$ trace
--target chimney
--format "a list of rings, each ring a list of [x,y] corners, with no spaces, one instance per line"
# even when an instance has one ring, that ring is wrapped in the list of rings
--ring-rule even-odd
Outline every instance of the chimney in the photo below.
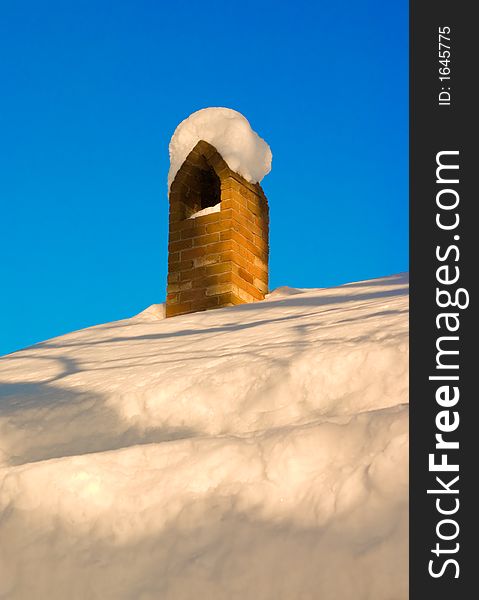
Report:
[[[169,199],[170,204],[166,317],[263,300],[268,290],[268,258],[269,212],[267,200],[259,183],[251,183],[231,169],[214,146],[201,139],[186,158],[176,174],[170,188]]]

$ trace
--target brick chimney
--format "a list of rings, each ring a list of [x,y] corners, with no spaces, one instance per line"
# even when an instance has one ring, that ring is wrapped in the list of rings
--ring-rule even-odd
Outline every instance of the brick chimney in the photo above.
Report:
[[[268,254],[269,212],[266,198],[260,185],[250,183],[241,176],[231,170],[218,152],[212,145],[202,140],[198,142],[183,163],[171,185],[169,197],[170,205],[168,258],[168,278],[166,308],[167,317],[204,310],[263,300],[268,290]]]

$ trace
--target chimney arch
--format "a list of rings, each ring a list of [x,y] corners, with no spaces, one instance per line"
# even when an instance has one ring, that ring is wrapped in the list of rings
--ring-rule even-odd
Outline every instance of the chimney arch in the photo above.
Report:
[[[230,169],[217,150],[207,142],[201,139],[187,156],[172,182],[169,195],[170,209],[169,221],[168,276],[166,310],[167,317],[203,310],[262,300],[268,289],[268,242],[269,214],[267,201],[260,184],[252,184]]]

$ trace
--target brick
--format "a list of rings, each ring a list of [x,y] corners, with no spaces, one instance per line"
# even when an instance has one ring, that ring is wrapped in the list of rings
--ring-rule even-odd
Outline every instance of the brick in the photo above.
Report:
[[[264,299],[264,294],[260,291],[253,285],[248,283],[248,282],[241,278],[237,275],[233,273],[232,278],[233,283],[237,285],[241,289],[248,293],[255,298],[260,299]]]
[[[221,194],[221,198],[222,204],[224,200],[231,200],[236,198],[237,194],[237,192],[230,187],[228,186],[224,187],[222,184]]]
[[[248,208],[248,199],[242,195],[241,195],[238,200],[239,205],[244,208]]]
[[[206,247],[208,253],[214,254],[224,252],[229,250],[232,248],[231,243],[230,241],[222,241],[215,243],[211,244]]]
[[[239,213],[243,216],[248,220],[254,223],[256,222],[255,219],[255,215],[247,208],[240,206],[240,208]]]
[[[204,294],[207,287],[219,283],[218,278],[220,276],[216,275],[206,275],[193,279],[192,282],[193,289],[197,290],[202,289]]]
[[[253,276],[244,269],[243,268],[239,268],[238,273],[239,277],[240,277],[246,281],[251,284],[253,284],[253,280],[254,280]]]
[[[181,239],[181,231],[170,231],[169,236],[169,243],[173,242],[178,241]]]
[[[235,252],[233,262],[234,266],[233,270],[234,272],[238,272],[239,268],[243,268],[249,272],[250,272],[253,267],[254,266],[252,261],[250,261],[246,258],[237,252]]]
[[[169,273],[167,277],[167,282],[170,283],[174,283],[179,281],[180,279],[180,273],[178,272],[174,273]]]
[[[267,214],[260,217],[253,215],[253,219],[254,223],[261,227],[267,227],[269,223],[269,218]],[[251,214],[253,213],[248,213]]]
[[[254,237],[254,245],[261,249],[263,251],[267,252],[269,248],[268,245],[268,243],[260,237],[256,235]]]
[[[212,278],[216,278],[216,283],[220,284],[229,282],[230,284],[232,279],[231,274],[232,276],[231,272],[227,272],[219,274],[209,276]]]
[[[197,161],[191,160],[186,160],[181,168],[180,178],[183,175],[188,182],[191,179],[196,180],[198,172],[198,168]]]
[[[243,303],[245,302],[247,303],[254,302],[258,299],[254,296],[253,296],[241,288],[237,286],[233,286],[233,293],[243,301]]]
[[[232,209],[225,209],[218,213],[220,217],[219,221],[225,221],[233,218],[235,213]]]
[[[172,253],[176,252],[192,247],[193,243],[194,242],[190,239],[186,239],[188,240],[183,240],[170,243],[168,247],[170,252]]]
[[[203,300],[196,301],[192,303],[194,310],[205,310],[211,308],[217,307],[219,303],[219,301],[218,296],[213,296],[206,298]]]
[[[253,243],[253,242],[248,239],[241,233],[234,229],[230,231],[230,235],[231,239],[235,241],[239,246],[246,249],[253,254],[258,254],[258,249]]]
[[[195,147],[197,153],[201,153],[206,159],[214,159],[215,156],[219,154],[215,148],[210,144],[201,139]]]
[[[204,225],[200,225],[196,224],[192,225],[190,219],[190,227],[188,228],[183,229],[181,232],[182,239],[184,239],[193,238],[197,236],[200,236],[206,233],[206,226]]]
[[[252,263],[254,262],[254,256],[256,256],[245,247],[244,243],[239,243],[232,239],[232,247],[235,252],[249,262]],[[255,253],[259,254],[259,249],[257,249]]]
[[[247,219],[242,215],[238,213],[234,217],[234,221],[238,222],[241,225],[245,228],[249,230],[252,234],[260,236],[262,235],[263,231],[261,228],[252,221]]]
[[[191,281],[186,281],[178,283],[173,283],[168,285],[168,293],[174,293],[193,288],[192,287],[192,281],[190,280]]]
[[[181,231],[187,229],[192,229],[193,227],[193,220],[187,219],[182,219],[170,224],[170,231]]]
[[[210,286],[218,284],[223,283],[231,282],[231,273],[223,273],[219,274],[215,274],[205,275],[192,279],[192,289],[206,288]]]
[[[184,171],[180,169],[177,173],[171,185],[170,198],[172,202],[175,198],[175,194],[178,194],[181,198],[187,192],[188,188],[186,184],[187,175]]]
[[[233,292],[229,291],[227,292],[219,295],[218,298],[218,306],[220,307],[229,306],[233,305],[232,298],[232,293]]]
[[[227,282],[229,283],[216,284],[211,286],[206,289],[206,294],[207,296],[211,296],[225,293],[231,291],[231,282]]]
[[[221,156],[217,151],[214,152],[209,154],[208,158],[209,160],[208,162],[213,166],[219,167],[217,166],[223,165],[224,161]],[[204,141],[202,139],[199,143],[199,144],[204,145]]]
[[[254,278],[253,283],[253,284],[258,290],[264,294],[268,293],[268,285],[260,279],[258,278]]]
[[[248,240],[252,242],[254,242],[255,234],[252,230],[252,227],[256,227],[252,222],[250,226],[246,226],[238,222],[235,222],[233,226],[234,230],[239,232],[242,235]]]
[[[180,292],[180,301],[183,302],[192,301],[196,301],[202,299],[206,297],[205,290],[206,289],[194,289],[192,290],[188,290]]]
[[[194,238],[194,246],[198,246],[207,245],[216,242],[220,241],[220,234],[218,233],[210,233],[210,234],[199,236]]]
[[[200,267],[194,267],[190,269],[183,271],[179,274],[180,276],[180,281],[186,281],[191,280],[196,276],[206,275],[206,267],[202,266]]]
[[[220,222],[216,223],[207,224],[206,227],[206,232],[209,233],[214,233],[224,231],[230,229],[233,221],[231,219],[227,219],[225,220],[221,220]]]
[[[178,294],[176,293],[169,293],[168,295],[167,293],[166,299],[167,303],[172,304],[177,303],[178,301]]]
[[[216,262],[208,265],[198,266],[193,268],[186,271],[181,272],[180,277],[180,281],[192,280],[207,276],[226,273],[231,272],[232,268],[232,262],[226,262],[220,263]],[[219,255],[214,258],[219,259]]]
[[[255,256],[253,261],[254,265],[267,272],[268,270],[268,266],[267,261],[263,260],[261,257]]]
[[[186,313],[191,312],[192,302],[185,302],[187,303],[169,304],[166,305],[166,316],[168,317]]]
[[[191,269],[193,266],[193,260],[187,260],[189,261],[184,261],[173,263],[169,266],[169,269],[170,273],[180,272],[186,270]]]
[[[239,191],[233,190],[232,190],[228,192],[231,196],[231,198],[227,201],[232,203],[232,206],[229,207],[225,206],[225,208],[231,208],[234,210],[239,211],[240,207],[247,208],[247,200],[241,195]]]
[[[236,173],[232,172],[230,178],[228,179],[231,183],[231,186],[238,191],[246,189],[257,195],[259,194],[260,188],[257,184],[253,184],[244,179],[243,177]]]
[[[175,263],[180,261],[180,253],[178,252],[170,252],[168,256],[168,263],[170,264]]]
[[[219,263],[222,259],[220,254],[206,254],[206,255],[198,257],[194,259],[194,264],[195,268],[205,266],[210,266],[214,264]]]
[[[239,182],[231,176],[229,176],[222,181],[221,187],[222,191],[225,190],[234,190],[238,191],[240,186]]]
[[[261,216],[262,212],[263,212],[259,206],[258,207],[257,203],[253,202],[250,200],[248,200],[248,203],[247,208],[256,216]]]
[[[263,283],[267,284],[268,282],[268,272],[254,265],[252,265],[249,269],[252,275],[256,278],[260,279]]]
[[[234,305],[244,304],[246,302],[238,296],[236,295],[232,292],[230,296],[231,303]]]
[[[237,223],[234,223],[232,227],[226,231],[221,232],[220,236],[222,241],[231,240],[233,239],[242,245],[243,241],[240,236],[247,240],[249,235],[249,241],[253,242],[254,236],[251,232],[245,231],[246,235],[239,231],[240,228],[244,230],[246,229]]]
[[[245,186],[241,186],[239,190],[239,194],[243,197],[247,199],[254,197],[254,196],[249,189],[244,187]]]
[[[205,225],[209,223],[219,222],[220,218],[219,215],[222,213],[210,213],[212,214],[203,215],[195,218],[195,221],[200,225]]]
[[[239,207],[240,205],[237,201],[236,199],[223,199],[221,203],[221,206],[223,210],[231,209],[234,211],[239,211]]]
[[[203,256],[208,253],[208,249],[205,246],[201,247],[197,247],[181,251],[181,259],[184,260],[194,259],[198,257]]]
[[[227,272],[231,272],[232,268],[232,263],[230,262],[224,262],[222,263],[221,263],[209,266],[206,269],[208,274],[221,274]]]
[[[229,173],[231,172],[229,168],[224,161],[221,162],[224,163],[217,166],[216,170],[217,174],[220,179],[224,179],[224,178],[228,177]]]
[[[225,262],[233,261],[235,253],[231,250],[229,250],[229,251],[221,253],[219,256],[218,254],[219,260],[217,261],[222,263]]]

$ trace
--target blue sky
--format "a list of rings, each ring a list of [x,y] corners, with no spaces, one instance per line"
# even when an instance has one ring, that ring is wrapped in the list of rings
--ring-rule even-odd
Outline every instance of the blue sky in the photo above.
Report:
[[[85,326],[131,316],[153,303],[164,301],[166,280],[168,202],[167,198],[168,142],[177,124],[193,111],[209,106],[225,106],[241,111],[273,150],[273,170],[262,182],[271,207],[270,286],[322,287],[408,270],[408,19],[406,1],[245,1],[239,2],[153,1],[3,2],[0,24],[1,81],[0,108],[0,355]]]

